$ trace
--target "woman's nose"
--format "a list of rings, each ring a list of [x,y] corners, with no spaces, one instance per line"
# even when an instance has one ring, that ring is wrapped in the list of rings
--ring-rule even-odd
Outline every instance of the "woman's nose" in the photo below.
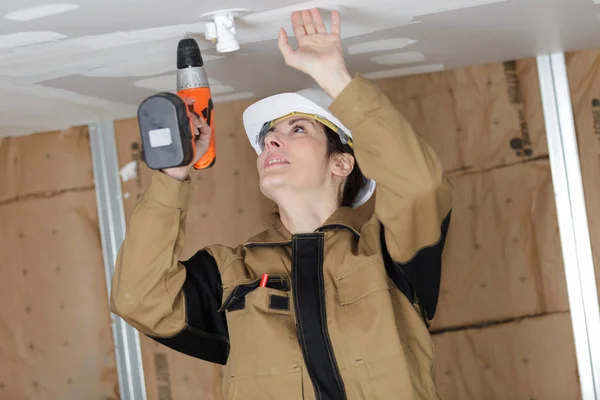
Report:
[[[266,137],[265,141],[267,148],[277,148],[282,147],[282,142],[276,133],[271,133]]]

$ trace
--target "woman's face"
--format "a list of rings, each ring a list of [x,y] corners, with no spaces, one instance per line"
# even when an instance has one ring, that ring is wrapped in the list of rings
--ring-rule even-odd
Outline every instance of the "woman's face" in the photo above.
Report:
[[[259,173],[261,190],[269,198],[274,200],[280,194],[284,192],[291,193],[305,191],[316,192],[331,185],[331,175],[330,162],[327,158],[327,139],[323,125],[311,118],[295,115],[279,121],[265,137],[263,149],[257,160],[257,168]]]

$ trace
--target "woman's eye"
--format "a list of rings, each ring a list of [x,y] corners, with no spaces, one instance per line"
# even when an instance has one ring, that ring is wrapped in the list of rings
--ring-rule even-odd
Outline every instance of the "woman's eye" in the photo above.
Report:
[[[294,133],[301,132],[305,132],[304,127],[300,126],[301,125],[297,125],[293,127],[293,131]]]

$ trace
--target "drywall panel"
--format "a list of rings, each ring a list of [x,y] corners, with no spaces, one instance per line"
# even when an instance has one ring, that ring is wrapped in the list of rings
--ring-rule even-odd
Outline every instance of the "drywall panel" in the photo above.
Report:
[[[487,321],[495,321],[543,313],[569,310],[549,161],[542,160],[471,174],[450,177],[455,187],[452,221],[444,254],[444,262],[439,306],[434,329],[467,325]]]
[[[22,32],[10,34],[0,35],[0,50],[4,50],[21,47],[64,39],[67,39],[66,35],[60,33],[48,31],[32,31],[28,32]]]
[[[45,198],[32,197],[0,206],[0,305],[0,399],[119,399],[118,383],[104,269],[99,232],[95,193],[92,187],[79,189]],[[20,138],[31,145],[16,148],[30,148],[33,153],[42,155],[50,148],[42,146],[47,137],[36,143]],[[50,176],[43,168],[35,166],[35,158],[25,157],[31,160],[31,175],[38,169],[41,177]],[[70,168],[86,170],[87,164],[75,161]],[[69,160],[69,155],[58,151],[55,155],[57,159],[63,154]],[[65,168],[60,162],[55,162],[56,168]],[[52,177],[52,182],[60,182],[57,177]],[[41,183],[38,187],[51,187]],[[38,164],[44,164],[43,156]]]
[[[33,195],[44,196],[54,193],[77,188],[93,188],[94,184],[87,129],[83,127],[77,127],[65,131],[57,132],[50,132],[17,138],[13,137],[0,138],[0,204],[17,199]]]
[[[484,399],[505,400],[521,399],[526,400],[577,400],[581,398],[570,316],[568,312],[538,317],[480,329],[472,329],[433,336],[433,340],[437,351],[436,380],[438,389],[445,400],[480,400]]]
[[[600,50],[591,50],[566,54],[566,61],[575,123],[576,127],[582,176],[586,201],[593,257],[596,270],[596,277],[597,287],[600,288],[600,209],[598,205],[600,198]]]
[[[404,113],[416,131],[425,137],[440,156],[446,171],[477,170],[524,161],[548,155],[535,58],[517,61],[476,66],[462,69],[431,73],[414,76],[376,80],[378,84],[395,105]]]
[[[72,4],[58,3],[60,4],[50,4],[25,8],[10,12],[4,16],[4,19],[15,21],[30,21],[55,15],[78,9],[80,5]]]
[[[39,84],[34,84],[27,80],[15,84],[15,80],[3,78],[0,83],[0,136],[17,136],[28,135],[32,133],[59,130],[66,130],[73,126],[82,126],[97,120],[123,118],[135,115],[136,107],[129,104],[121,103],[114,99],[103,99],[82,94],[76,93],[78,86],[72,87],[75,91],[53,88]],[[55,68],[64,68],[64,63],[46,58],[32,49],[35,46],[28,46],[26,51],[39,60],[44,60],[44,65],[48,68],[39,68],[36,61],[36,71],[49,75],[45,79],[52,79]],[[5,61],[0,53],[0,68],[7,68],[14,71],[19,71],[20,66],[12,66]],[[87,59],[93,58],[93,51],[86,55]],[[78,79],[82,77],[73,73],[73,78]],[[100,88],[105,89],[105,84]]]

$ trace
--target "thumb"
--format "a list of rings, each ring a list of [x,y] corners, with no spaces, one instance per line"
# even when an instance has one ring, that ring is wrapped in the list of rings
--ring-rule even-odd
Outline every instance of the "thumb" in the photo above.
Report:
[[[280,28],[278,38],[278,47],[283,56],[286,63],[289,63],[290,58],[294,55],[294,51],[289,43],[288,36],[284,28]]]

